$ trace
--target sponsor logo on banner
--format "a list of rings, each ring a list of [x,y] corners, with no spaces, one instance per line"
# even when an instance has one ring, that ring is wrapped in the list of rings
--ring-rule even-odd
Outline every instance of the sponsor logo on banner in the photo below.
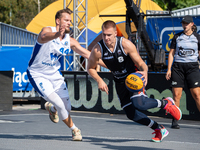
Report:
[[[174,32],[173,32],[175,29],[176,33],[183,31],[183,29],[180,25],[180,27],[166,27],[161,30],[160,39],[160,43],[162,43],[162,47],[164,50],[169,52],[170,50],[170,48],[171,42],[174,36]]]
[[[101,97],[101,106],[103,109],[104,110],[110,110],[113,106],[117,111],[121,111],[122,109],[119,101],[117,95],[115,88],[115,83],[113,80],[109,80],[105,78],[103,78],[104,82],[108,85],[110,84],[113,85],[113,93],[109,93],[109,95],[112,94],[112,99],[109,99],[109,96],[104,92],[99,93],[98,85],[95,80],[91,78],[89,79],[88,79],[91,84],[91,92],[89,93],[87,93],[86,88],[81,88],[87,86],[87,82],[85,78],[76,78],[76,82],[80,83],[79,84],[78,92],[74,87],[75,83],[74,80],[71,79],[64,75],[67,82],[69,96],[71,103],[72,107],[77,108],[79,108],[83,106],[87,109],[91,109],[95,107],[97,105],[99,96]],[[172,97],[172,93],[171,90],[167,89],[166,89],[161,92],[160,93],[157,89],[151,88],[149,88],[146,92],[149,97],[153,96],[154,98],[159,99],[163,99],[163,97]],[[156,112],[157,112],[161,109],[159,108],[155,108],[153,109],[149,109],[148,111],[153,113]],[[180,103],[186,103],[185,100],[186,98],[184,90],[183,92],[182,101],[184,101]],[[79,99],[75,98],[75,93],[79,93]],[[187,108],[181,108],[182,110],[183,111],[188,113],[189,112],[185,109]],[[87,94],[91,94],[91,96],[88,100],[87,98]]]
[[[15,68],[12,68],[13,73],[14,71],[13,78],[13,84],[17,84],[17,85],[20,89],[23,85],[24,84],[29,82],[27,75],[27,73],[25,72],[20,72],[15,70]]]

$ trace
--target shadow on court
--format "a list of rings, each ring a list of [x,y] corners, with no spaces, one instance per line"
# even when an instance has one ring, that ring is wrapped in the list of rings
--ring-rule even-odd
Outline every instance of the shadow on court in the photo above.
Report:
[[[195,150],[199,150],[200,144],[199,140],[200,128],[200,121],[195,121],[181,120],[180,123],[181,129],[177,130],[170,128],[171,124],[171,119],[156,117],[152,117],[152,119],[164,125],[169,132],[169,135],[160,143],[151,142],[151,138],[155,136],[151,133],[154,131],[147,127],[128,120],[125,115],[121,114],[120,115],[114,114],[89,112],[73,111],[70,113],[74,122],[81,130],[83,138],[83,141],[72,141],[71,131],[61,120],[58,124],[53,123],[49,120],[49,116],[47,110],[40,109],[40,105],[23,105],[21,106],[15,106],[12,111],[0,111],[0,150],[42,150],[46,149],[51,150],[62,150],[60,149],[74,150],[134,150],[186,150],[190,149]]]

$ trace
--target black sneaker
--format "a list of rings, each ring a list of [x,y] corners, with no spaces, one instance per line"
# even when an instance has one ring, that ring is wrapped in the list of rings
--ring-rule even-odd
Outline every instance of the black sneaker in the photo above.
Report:
[[[176,129],[180,129],[180,126],[178,124],[178,120],[175,120],[173,117],[172,122],[171,128]]]

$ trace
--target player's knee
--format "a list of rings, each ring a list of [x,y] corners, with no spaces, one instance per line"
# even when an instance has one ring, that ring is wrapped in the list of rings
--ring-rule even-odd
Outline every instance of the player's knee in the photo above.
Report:
[[[147,101],[146,97],[142,96],[134,98],[131,99],[134,106],[136,108],[139,110],[146,110],[147,109],[146,102]]]
[[[146,106],[142,104],[134,104],[135,107],[139,110],[146,110]]]
[[[125,106],[124,110],[126,114],[127,118],[133,121],[134,119],[135,114],[135,110],[132,105],[130,105],[126,107]]]
[[[61,111],[65,109],[65,107],[63,103],[61,102],[57,102],[55,105],[55,106],[57,110],[57,111]]]
[[[182,93],[183,92],[175,92],[174,90],[173,94],[173,98],[178,101],[181,99]]]
[[[69,113],[71,110],[71,103],[68,97],[67,99],[67,103],[66,108]]]
[[[146,108],[143,102],[140,103],[135,101],[132,101],[135,108],[137,108],[139,110],[146,110]]]
[[[71,104],[69,107],[69,104],[66,108],[69,113],[71,110]]]
[[[59,116],[62,120],[66,120],[64,119],[68,118],[70,110],[67,110],[67,109],[64,103],[63,102],[59,102],[58,104],[57,102],[57,106],[59,110],[58,111]]]

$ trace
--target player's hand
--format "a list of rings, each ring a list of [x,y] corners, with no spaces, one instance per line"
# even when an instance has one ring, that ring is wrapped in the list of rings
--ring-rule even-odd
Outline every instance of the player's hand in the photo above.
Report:
[[[148,75],[146,71],[138,71],[135,73],[139,73],[143,76],[140,78],[144,78],[143,79],[144,86],[146,86],[148,81]]]
[[[171,70],[168,70],[166,74],[166,79],[169,80],[170,80],[171,76]]]
[[[107,84],[102,80],[101,79],[98,83],[98,87],[101,91],[105,91],[108,95],[108,90],[109,92]]]
[[[65,32],[66,25],[60,25],[59,28],[59,32],[60,36],[63,36]]]

